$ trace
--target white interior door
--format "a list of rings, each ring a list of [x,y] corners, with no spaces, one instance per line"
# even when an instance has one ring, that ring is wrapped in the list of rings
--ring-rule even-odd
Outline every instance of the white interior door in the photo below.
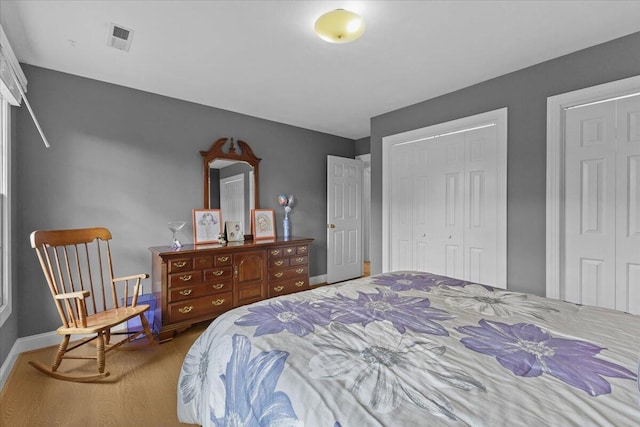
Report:
[[[615,282],[615,213],[616,200],[615,183],[615,102],[609,102],[566,111],[566,132],[565,147],[566,151],[565,182],[565,281],[566,285],[564,299],[571,302],[615,308],[615,293],[607,290],[608,283],[611,287]]]
[[[327,156],[327,283],[334,283],[361,276],[363,269],[362,246],[362,211],[361,207],[362,191],[362,161],[334,156]]]
[[[565,190],[564,209],[565,213],[564,232],[564,299],[572,302],[640,313],[640,95],[622,99],[581,106],[567,110],[565,114]]]
[[[244,174],[240,174],[229,177],[220,179],[220,206],[222,213],[222,221],[239,221],[242,225],[242,230],[247,230],[245,222],[244,188]]]
[[[635,314],[640,314],[640,94],[634,97],[618,100],[617,105],[618,130],[617,165],[616,223],[619,224],[616,228],[616,308]]]

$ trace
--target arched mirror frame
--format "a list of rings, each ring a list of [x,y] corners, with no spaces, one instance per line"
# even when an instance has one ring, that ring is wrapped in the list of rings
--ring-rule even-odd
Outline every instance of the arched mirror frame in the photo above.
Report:
[[[214,142],[208,150],[201,150],[200,154],[203,158],[203,173],[204,181],[203,204],[205,209],[210,208],[210,163],[217,159],[235,160],[247,163],[253,167],[254,175],[254,209],[259,208],[259,163],[261,159],[256,157],[249,145],[245,142],[240,140],[234,141],[234,138],[220,138]],[[229,146],[225,149],[226,144]]]

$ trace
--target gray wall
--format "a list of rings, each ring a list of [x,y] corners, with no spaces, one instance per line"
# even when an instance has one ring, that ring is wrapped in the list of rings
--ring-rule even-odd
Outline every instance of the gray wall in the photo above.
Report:
[[[382,229],[382,137],[508,106],[508,161],[507,276],[509,289],[544,295],[545,289],[546,112],[547,97],[640,74],[640,32],[574,53],[509,74],[451,93],[373,118],[371,124],[372,182],[372,230]],[[380,273],[382,266],[382,235],[372,232],[372,273]]]
[[[192,242],[191,209],[202,207],[202,162],[199,151],[207,149],[220,137],[232,137],[246,141],[260,159],[260,208],[275,208],[281,236],[283,212],[277,203],[277,195],[283,193],[296,195],[297,203],[291,216],[293,235],[313,237],[310,272],[312,276],[326,274],[326,155],[354,157],[354,141],[226,111],[36,67],[23,65],[29,84],[29,99],[52,146],[45,150],[25,107],[18,110],[17,140],[13,166],[17,171],[18,216],[16,233],[19,289],[17,301],[19,337],[52,331],[60,324],[35,256],[29,245],[29,235],[33,230],[67,228],[103,225],[111,229],[114,239],[112,246],[116,276],[150,271],[151,257],[147,247],[171,243],[171,235],[166,222],[177,218],[190,222],[179,234],[181,242]]]
[[[369,154],[371,149],[370,137],[364,137],[366,138],[362,138],[355,141],[355,152],[356,156],[365,154]]]

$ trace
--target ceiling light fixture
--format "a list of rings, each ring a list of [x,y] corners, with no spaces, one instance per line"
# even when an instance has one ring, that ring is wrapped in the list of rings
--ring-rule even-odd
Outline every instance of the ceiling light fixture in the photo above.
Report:
[[[365,22],[359,15],[353,12],[342,9],[338,9],[324,14],[316,20],[314,29],[317,35],[324,40],[331,43],[347,43],[358,39],[365,32]]]

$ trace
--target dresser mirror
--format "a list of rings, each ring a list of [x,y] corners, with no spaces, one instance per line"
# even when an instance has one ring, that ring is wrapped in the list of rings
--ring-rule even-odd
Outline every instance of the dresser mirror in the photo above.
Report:
[[[208,150],[199,152],[203,158],[204,192],[204,209],[221,209],[222,221],[236,221],[240,222],[246,238],[250,237],[250,215],[251,209],[259,208],[259,163],[261,159],[256,157],[247,143],[231,138],[221,138],[214,142]]]

